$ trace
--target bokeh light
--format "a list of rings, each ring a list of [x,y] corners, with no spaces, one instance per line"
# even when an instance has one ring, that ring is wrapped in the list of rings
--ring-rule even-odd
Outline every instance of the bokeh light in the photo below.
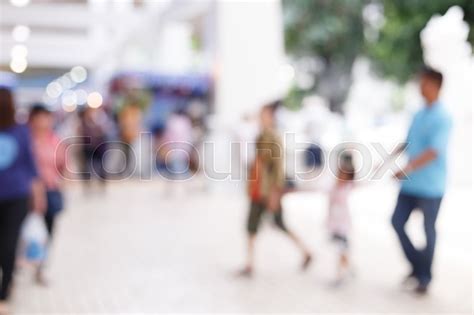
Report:
[[[68,75],[65,75],[56,80],[62,87],[65,90],[70,89],[75,85],[73,81],[70,79]]]
[[[63,90],[62,86],[58,83],[58,82],[54,81],[47,85],[46,91],[47,95],[52,98],[56,98],[60,96]]]
[[[10,63],[10,67],[13,72],[18,73],[23,73],[27,68],[28,64],[26,59],[24,58],[13,58]]]
[[[71,106],[76,105],[77,105],[77,97],[75,92],[70,90],[65,90],[67,91],[64,91],[61,98],[62,102],[63,105],[71,107]]]
[[[103,99],[101,94],[97,92],[93,92],[88,95],[87,100],[88,105],[92,108],[97,108],[101,106],[103,102]]]
[[[66,104],[63,103],[62,106],[63,110],[67,112],[74,112],[76,110],[77,106],[78,105],[74,103],[70,105]]]
[[[80,105],[85,105],[87,102],[88,97],[88,93],[84,90],[83,89],[79,89],[75,91],[77,100],[77,104]]]
[[[289,64],[285,64],[281,66],[280,65],[279,74],[280,78],[284,81],[288,81],[288,82],[294,79],[295,75],[295,70],[293,66]]]
[[[26,46],[22,44],[18,44],[14,46],[13,46],[11,50],[11,58],[13,59],[17,58],[24,59],[26,58],[28,54],[28,50]]]
[[[71,69],[70,76],[73,81],[77,83],[81,83],[85,81],[87,78],[87,71],[84,67],[80,66],[76,66]]]
[[[25,25],[18,25],[14,27],[12,31],[12,35],[13,39],[17,42],[23,42],[27,41],[30,35],[31,31],[29,27]]]
[[[27,6],[30,2],[30,0],[10,0],[10,3],[14,6],[18,7],[22,7]]]

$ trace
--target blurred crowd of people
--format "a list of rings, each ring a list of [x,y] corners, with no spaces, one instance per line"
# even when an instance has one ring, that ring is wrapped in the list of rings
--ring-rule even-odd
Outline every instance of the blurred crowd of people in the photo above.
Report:
[[[404,282],[418,294],[426,294],[432,279],[432,269],[436,240],[436,221],[446,187],[447,161],[447,150],[452,124],[451,116],[438,98],[443,82],[442,73],[427,67],[420,73],[420,91],[425,101],[425,106],[414,116],[405,142],[398,145],[391,155],[396,158],[405,151],[408,157],[408,163],[393,174],[395,178],[401,182],[401,188],[392,218],[392,224],[399,238],[402,249],[410,266],[410,270]],[[306,271],[312,261],[311,253],[299,238],[285,226],[281,197],[288,191],[294,190],[294,183],[285,179],[284,158],[284,150],[275,121],[275,109],[279,104],[275,103],[263,107],[260,113],[260,131],[256,140],[256,152],[250,164],[248,187],[248,196],[250,200],[250,207],[247,224],[248,242],[247,262],[237,275],[250,278],[254,272],[254,251],[258,228],[265,213],[271,214],[276,227],[285,233],[301,251],[303,256],[302,269]],[[355,187],[363,182],[358,176],[353,157],[354,149],[347,145],[336,154],[335,169],[332,173],[333,183],[325,189],[329,197],[327,223],[329,234],[339,250],[339,256],[335,284],[340,285],[346,281],[351,273],[349,254],[351,225],[350,204],[350,196]],[[417,209],[423,213],[426,245],[419,249],[414,245],[405,230],[405,226],[412,212]],[[317,144],[312,144],[307,149],[309,163],[321,167],[321,151]]]
[[[49,243],[52,239],[56,218],[63,208],[63,199],[61,189],[61,173],[65,167],[65,153],[62,149],[59,138],[55,135],[52,113],[42,105],[38,104],[33,105],[29,114],[28,125],[18,124],[15,120],[15,106],[12,92],[5,88],[0,88],[0,145],[1,149],[0,184],[0,259],[2,274],[2,280],[0,290],[0,301],[2,308],[10,293],[13,274],[22,224],[30,211],[44,219],[44,225],[49,235]],[[44,256],[37,266],[36,279],[38,283],[45,284],[46,280],[43,272],[46,256]],[[26,246],[27,251],[35,250]],[[4,309],[0,309],[3,313]]]
[[[6,88],[0,88],[0,265],[1,271],[0,304],[4,307],[9,296],[22,224],[30,211],[42,217],[48,233],[48,245],[52,240],[56,218],[64,207],[62,188],[64,180],[71,176],[67,151],[69,142],[61,140],[55,130],[55,114],[44,104],[34,104],[30,107],[27,125],[17,123],[15,116],[15,104],[12,91]],[[443,79],[441,73],[428,68],[421,75],[421,92],[426,101],[426,106],[415,117],[408,133],[409,146],[403,145],[393,154],[398,154],[405,150],[409,158],[407,166],[394,175],[398,179],[404,179],[392,221],[394,227],[411,268],[407,279],[416,283],[416,293],[426,293],[432,278],[431,271],[436,239],[435,223],[445,189],[446,173],[446,149],[452,121],[438,99]],[[275,111],[282,103],[275,103],[262,107],[259,116],[259,129],[253,153],[242,158],[249,171],[248,180],[248,195],[250,207],[246,228],[248,236],[247,262],[238,276],[249,277],[255,274],[254,255],[256,238],[259,227],[266,214],[270,214],[276,226],[290,238],[301,252],[302,260],[301,268],[306,271],[313,261],[313,254],[304,242],[286,226],[281,202],[283,194],[296,189],[293,182],[288,180],[283,161],[284,157],[283,145],[275,121]],[[97,177],[100,187],[104,188],[108,179],[130,177],[133,173],[136,156],[134,149],[142,131],[144,110],[139,97],[129,95],[129,101],[120,105],[120,110],[115,112],[102,107],[96,108],[86,106],[75,115],[79,144],[76,156],[80,171],[75,173],[84,181],[87,191],[91,187],[90,182]],[[202,140],[195,128],[198,120],[194,119],[192,107],[179,106],[167,114],[167,118],[153,126],[153,149],[157,171],[167,179],[179,180],[188,178],[189,172],[195,172],[199,167],[194,160],[195,149]],[[351,151],[346,150],[337,155],[338,159],[333,183],[328,190],[329,202],[327,222],[330,235],[339,249],[337,284],[343,283],[351,272],[349,255],[351,223],[349,197],[354,187],[359,184]],[[405,232],[404,226],[415,207],[421,209],[425,219],[424,230],[427,237],[426,248],[416,249]],[[323,152],[317,143],[307,147],[307,163],[320,168],[324,162]],[[125,164],[111,171],[108,164],[107,154],[114,145],[123,155]],[[36,281],[40,284],[48,283],[44,273],[45,255],[37,266]],[[251,141],[253,136],[242,134],[242,141]]]
[[[45,270],[48,249],[53,239],[56,219],[65,206],[63,191],[64,183],[71,179],[82,181],[85,193],[97,192],[104,193],[107,181],[116,179],[120,180],[133,177],[137,167],[136,163],[143,153],[138,143],[141,133],[151,133],[145,124],[142,117],[145,109],[137,105],[132,99],[121,105],[120,109],[114,112],[105,107],[84,106],[64,119],[43,102],[29,105],[26,123],[20,123],[13,91],[5,86],[0,88],[0,274],[0,315],[6,313],[6,302],[11,292],[14,271],[17,259],[20,263],[32,262],[35,269],[35,281],[41,285],[48,285]],[[164,124],[160,130],[153,130],[153,144],[156,154],[150,153],[156,168],[156,173],[167,179],[178,179],[195,170],[189,167],[194,151],[190,149],[199,138],[195,136],[194,123],[188,109],[183,106],[167,114]],[[44,228],[46,241],[42,244],[23,239],[23,235],[36,234],[39,225],[40,230]],[[106,154],[120,152],[124,158],[118,167]],[[70,129],[68,136],[61,136],[61,127]],[[93,182],[98,182],[98,189],[94,188]],[[37,229],[31,233],[24,229]]]

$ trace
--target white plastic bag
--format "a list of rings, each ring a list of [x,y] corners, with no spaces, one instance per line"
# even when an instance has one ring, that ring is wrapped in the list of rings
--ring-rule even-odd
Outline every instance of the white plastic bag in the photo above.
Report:
[[[23,224],[21,236],[22,250],[22,256],[26,261],[36,263],[43,261],[46,255],[46,250],[48,238],[48,234],[43,217],[36,213],[30,213],[25,220]]]

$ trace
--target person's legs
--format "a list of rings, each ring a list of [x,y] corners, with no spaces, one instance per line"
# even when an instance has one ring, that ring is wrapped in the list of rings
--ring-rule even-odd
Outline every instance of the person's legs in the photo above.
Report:
[[[247,260],[244,269],[244,273],[246,272],[250,274],[252,273],[254,264],[254,252],[255,246],[256,234],[250,234],[248,235],[247,246]]]
[[[90,181],[90,180],[92,176],[92,161],[91,163],[92,155],[92,150],[85,146],[81,148],[82,158],[82,179],[85,181]]]
[[[49,250],[49,247],[52,241],[52,238],[54,229],[56,214],[49,213],[47,212],[44,217],[44,220],[46,228],[48,232],[48,249],[45,256],[38,266],[36,271],[35,278],[36,282],[40,285],[45,286],[49,283],[46,279],[45,273],[46,261]]]
[[[97,179],[100,185],[100,188],[104,191],[106,186],[106,182],[108,177],[105,165],[104,155],[99,152],[95,152],[92,158],[92,163],[94,171],[94,175]]]
[[[48,232],[49,240],[51,241],[54,229],[56,215],[55,214],[47,213],[44,216],[44,221]]]
[[[7,220],[7,215],[6,217],[7,212],[3,210],[7,207],[6,202],[0,202],[0,277],[4,272],[4,257],[6,249],[6,245],[5,242],[7,238],[6,230]],[[0,314],[8,313],[8,307],[4,298],[0,298]],[[0,296],[4,295],[3,294],[3,290],[1,286],[1,281],[0,283]],[[0,279],[0,282],[3,277],[3,275]]]
[[[122,144],[121,149],[124,155],[125,159],[125,163],[122,171],[121,174],[122,177],[127,178],[131,176],[135,167],[135,156],[132,150],[132,148],[130,144],[125,142],[122,142]]]
[[[7,232],[8,232],[7,228],[8,224],[8,214],[7,210],[10,206],[9,202],[5,201],[1,201],[0,204],[0,273],[2,282],[0,282],[0,304],[5,299],[1,297],[5,296],[3,288],[3,281],[5,270],[5,266],[4,266],[7,249],[7,243],[8,236]]]
[[[89,193],[91,192],[91,182],[93,170],[92,167],[92,160],[91,162],[92,155],[92,151],[87,147],[89,146],[85,146],[81,148],[82,162],[82,172],[81,176],[84,193],[88,194]]]
[[[248,235],[247,248],[247,259],[246,264],[244,268],[240,274],[245,276],[249,276],[252,274],[254,263],[254,254],[256,235],[260,224],[261,218],[264,212],[264,207],[261,203],[255,202],[251,202],[250,206],[250,210],[247,222],[247,231]]]
[[[415,208],[417,204],[417,198],[412,196],[406,195],[400,192],[398,198],[396,207],[391,220],[393,226],[397,234],[401,244],[403,250],[406,257],[410,263],[412,268],[412,275],[418,277],[420,272],[419,261],[419,253],[410,240],[405,230],[405,225],[409,218],[412,212]]]
[[[274,219],[275,223],[277,226],[279,228],[288,235],[288,236],[302,252],[304,257],[302,267],[303,271],[304,269],[305,271],[311,262],[312,258],[310,251],[300,239],[300,238],[296,236],[293,232],[289,231],[286,226],[283,219],[283,213],[281,205],[278,211],[274,213]]]
[[[7,202],[2,202],[1,216],[0,223],[0,263],[2,274],[2,279],[0,287],[0,302],[5,302],[7,299],[10,292],[11,284],[15,263],[16,252],[21,226],[22,223],[28,211],[28,198],[18,198],[20,199],[11,200]]]
[[[436,241],[436,230],[435,226],[441,203],[442,198],[422,198],[419,203],[419,207],[422,211],[424,216],[424,228],[426,239],[426,246],[424,250],[420,252],[421,267],[419,279],[421,287],[427,287],[430,282],[432,278],[431,269],[433,260]]]
[[[342,281],[345,277],[349,268],[349,242],[347,236],[342,234],[340,234],[336,233],[332,235],[332,239],[335,243],[337,247],[339,254],[339,261],[337,273],[337,279],[338,281]]]

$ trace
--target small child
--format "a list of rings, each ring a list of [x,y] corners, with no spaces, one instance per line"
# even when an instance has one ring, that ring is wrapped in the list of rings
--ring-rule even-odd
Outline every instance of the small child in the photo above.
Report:
[[[339,261],[337,275],[336,284],[340,284],[345,278],[349,270],[349,256],[348,258],[349,244],[348,235],[351,228],[351,219],[349,206],[348,202],[350,194],[354,186],[355,172],[351,156],[347,154],[342,156],[340,161],[338,164],[338,172],[336,175],[336,182],[329,192],[329,204],[327,222],[328,229],[331,235],[332,240],[338,245],[339,251]]]

